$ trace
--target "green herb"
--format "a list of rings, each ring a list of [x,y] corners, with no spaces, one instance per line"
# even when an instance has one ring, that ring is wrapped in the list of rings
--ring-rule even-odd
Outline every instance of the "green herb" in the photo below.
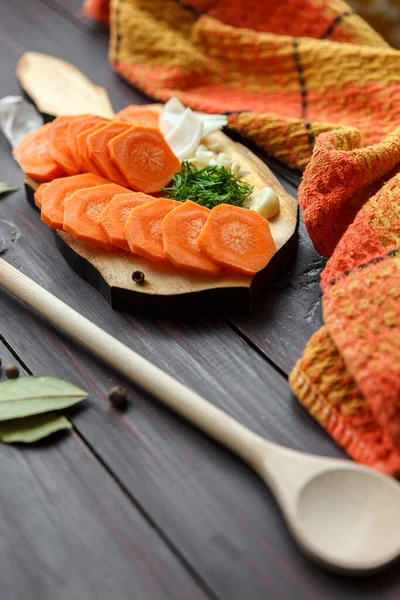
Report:
[[[62,409],[73,405],[86,398],[88,394],[84,391],[65,381],[52,377],[22,377],[24,378],[12,379],[0,383],[0,421],[23,418],[32,415],[42,414],[50,411]]]
[[[58,416],[50,413],[39,415],[35,415],[19,419],[14,419],[0,422],[0,441],[7,443],[21,442],[26,443],[32,443],[44,438],[57,431],[73,428],[71,422],[66,418],[62,416]]]
[[[229,170],[224,167],[214,166],[207,166],[201,169],[197,169],[193,164],[188,161],[184,161],[181,166],[181,170],[173,177],[171,187],[161,190],[175,200],[182,201],[190,200],[208,208],[212,208],[222,203],[238,206],[242,206],[244,201],[253,192],[253,187],[246,183],[236,178]]]
[[[3,182],[0,181],[0,196],[4,194],[5,194],[9,193],[18,189],[18,187],[14,186],[14,185]]]

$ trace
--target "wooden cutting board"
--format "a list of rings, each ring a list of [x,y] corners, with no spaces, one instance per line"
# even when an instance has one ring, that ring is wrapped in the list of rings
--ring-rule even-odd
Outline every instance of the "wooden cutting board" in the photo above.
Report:
[[[224,270],[217,279],[196,275],[171,266],[165,267],[121,250],[111,251],[95,249],[83,242],[75,240],[67,233],[59,231],[55,232],[56,246],[70,266],[83,278],[98,289],[116,310],[123,310],[158,316],[176,316],[221,310],[233,312],[251,309],[254,301],[264,288],[278,275],[287,269],[295,255],[297,242],[298,201],[287,193],[266,165],[248,149],[233,141],[220,131],[205,138],[205,144],[218,144],[219,151],[225,152],[250,173],[243,180],[254,186],[255,195],[265,186],[272,187],[278,194],[280,201],[280,212],[269,221],[277,252],[268,265],[254,277]],[[87,98],[91,99],[92,112],[110,116],[110,105],[106,91],[94,85],[70,64],[55,58],[35,53],[26,53],[17,65],[17,76],[21,85],[42,113],[52,117],[58,114],[70,114],[71,106],[65,99],[71,95],[75,98],[74,113],[89,112]],[[33,204],[33,192],[39,184],[26,177],[27,198]],[[136,270],[144,274],[144,283],[136,283],[131,277]],[[75,101],[82,96],[82,109]],[[40,76],[40,86],[35,85],[35,78]],[[147,105],[156,110],[161,110],[158,105]],[[78,86],[79,92],[73,93]],[[52,76],[56,72],[56,79]]]

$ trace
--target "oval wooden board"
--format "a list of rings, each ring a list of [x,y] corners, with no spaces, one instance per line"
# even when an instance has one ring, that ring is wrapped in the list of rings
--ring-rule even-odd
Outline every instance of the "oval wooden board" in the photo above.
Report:
[[[232,141],[220,131],[205,138],[205,144],[216,144],[250,173],[243,179],[253,185],[256,192],[266,186],[274,188],[280,197],[280,213],[269,221],[277,252],[268,265],[254,277],[226,271],[216,278],[202,277],[171,266],[160,266],[136,255],[121,251],[110,251],[96,249],[62,231],[55,232],[57,246],[67,262],[75,271],[103,294],[114,309],[130,311],[148,315],[168,317],[217,311],[222,310],[232,312],[250,310],[255,299],[274,278],[288,268],[296,253],[298,209],[297,201],[287,193],[266,165],[245,147]],[[39,185],[31,179],[26,177],[27,197],[33,205],[33,192]],[[137,270],[145,273],[145,284],[137,284],[132,279],[132,273]]]
[[[251,308],[254,300],[263,288],[288,267],[295,254],[298,211],[297,201],[286,192],[266,165],[245,147],[232,141],[222,131],[206,137],[204,143],[218,146],[219,151],[225,152],[250,173],[242,179],[253,185],[256,193],[266,185],[275,189],[280,199],[280,213],[269,221],[277,252],[265,269],[253,277],[225,271],[217,278],[201,277],[173,267],[163,267],[139,257],[122,251],[111,252],[94,249],[85,243],[75,240],[65,232],[56,231],[56,240],[58,248],[68,263],[78,274],[97,288],[109,301],[113,308],[160,316],[170,316],[222,310],[233,312]],[[113,111],[106,90],[94,84],[75,67],[67,62],[52,56],[30,52],[22,56],[16,68],[16,75],[23,90],[34,102],[39,110],[49,118],[62,114],[81,114],[87,112],[112,117]],[[27,177],[26,186],[29,200],[33,203],[33,192],[37,187],[37,183]],[[139,285],[132,280],[132,273],[137,270],[143,271],[146,283]],[[162,105],[152,104],[146,107],[160,112]]]

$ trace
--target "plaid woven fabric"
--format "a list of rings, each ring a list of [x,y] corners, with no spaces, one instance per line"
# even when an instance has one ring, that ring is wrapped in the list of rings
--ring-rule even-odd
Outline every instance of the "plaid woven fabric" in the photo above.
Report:
[[[318,252],[331,257],[322,276],[325,326],[313,337],[289,379],[300,401],[354,459],[393,474],[400,474],[400,266],[397,251],[400,245],[400,188],[397,173],[400,169],[400,53],[393,49],[341,0],[151,0],[86,0],[88,14],[110,24],[110,60],[114,68],[131,83],[156,100],[164,101],[176,95],[187,105],[199,110],[229,113],[229,126],[284,163],[305,171],[299,195],[307,229]]]

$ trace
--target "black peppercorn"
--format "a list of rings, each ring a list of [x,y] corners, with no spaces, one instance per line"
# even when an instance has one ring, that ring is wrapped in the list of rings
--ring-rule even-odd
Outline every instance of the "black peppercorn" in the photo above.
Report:
[[[135,283],[142,284],[145,280],[145,274],[141,271],[134,271],[132,274],[132,279]]]
[[[115,408],[122,410],[126,408],[127,402],[127,391],[124,387],[116,386],[110,389],[108,393],[108,397],[109,401],[113,404]]]
[[[6,377],[9,379],[14,379],[18,378],[19,374],[19,370],[17,366],[13,365],[8,365],[7,367],[6,365],[5,371]]]

